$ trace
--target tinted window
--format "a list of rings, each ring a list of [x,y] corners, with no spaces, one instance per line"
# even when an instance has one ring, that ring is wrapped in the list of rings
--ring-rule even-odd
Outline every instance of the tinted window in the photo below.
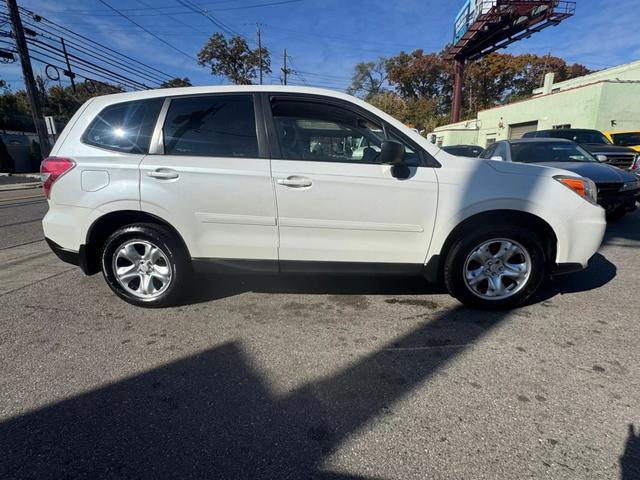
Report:
[[[507,160],[507,146],[506,142],[498,142],[496,148],[494,152],[491,156],[493,157],[498,156],[502,157],[503,160]]]
[[[624,146],[635,146],[640,145],[640,132],[632,132],[628,133],[612,134],[613,142],[615,145]]]
[[[163,98],[153,99],[115,104],[103,109],[92,122],[83,135],[82,142],[111,150],[129,153],[147,153],[159,111],[164,100]]]
[[[252,96],[248,95],[216,95],[212,96],[177,98],[173,100],[169,108],[163,129],[164,148],[167,155],[179,155],[225,157],[258,157],[258,145]]]
[[[610,144],[611,142],[601,133],[597,131],[564,130],[551,130],[537,136],[543,137],[560,138],[574,141],[578,143],[587,144]]]
[[[492,157],[490,156],[493,156],[493,152],[494,152],[497,146],[494,142],[493,144],[488,147],[480,156],[480,157],[484,159],[488,159]]]
[[[381,143],[387,138],[381,125],[370,121],[347,109],[318,103],[282,100],[273,102],[272,110],[280,145],[282,158],[292,160],[305,160],[335,162],[372,163],[380,163]],[[406,142],[394,135],[390,135],[390,139],[404,144],[406,149],[405,160],[410,166],[419,164],[419,156]]]
[[[511,145],[511,158],[513,162],[527,163],[550,162],[597,162],[597,160],[579,145],[568,142],[560,142],[556,143],[552,141],[551,142],[531,143],[515,143]]]
[[[483,151],[482,147],[470,146],[451,146],[443,148],[446,152],[456,156],[471,157],[478,157]]]

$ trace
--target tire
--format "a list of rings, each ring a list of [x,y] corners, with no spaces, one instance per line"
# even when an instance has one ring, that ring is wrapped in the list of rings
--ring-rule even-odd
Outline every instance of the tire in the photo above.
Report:
[[[534,232],[526,228],[517,228],[505,225],[486,226],[473,232],[468,232],[454,242],[445,260],[444,271],[444,279],[446,287],[450,294],[468,307],[484,309],[510,309],[523,304],[539,287],[545,275],[545,263],[544,252],[540,241]]]
[[[114,293],[127,302],[137,306],[152,308],[172,306],[179,302],[191,277],[191,267],[188,255],[180,240],[169,230],[161,225],[143,223],[128,225],[120,228],[110,235],[103,245],[100,258],[103,275],[107,283]]]

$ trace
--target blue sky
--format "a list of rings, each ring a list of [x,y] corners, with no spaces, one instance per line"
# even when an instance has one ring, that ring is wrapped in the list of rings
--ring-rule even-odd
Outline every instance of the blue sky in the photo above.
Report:
[[[301,73],[292,77],[292,82],[344,89],[348,84],[354,66],[357,62],[421,48],[427,51],[438,51],[451,39],[454,18],[463,0],[303,0],[257,8],[241,8],[278,0],[190,0],[196,4],[207,9],[227,25],[254,42],[256,23],[261,23],[263,43],[271,51],[273,74],[265,83],[279,83],[279,70],[282,65],[282,50],[286,47],[294,69]],[[513,53],[531,52],[543,55],[549,52],[573,62],[580,62],[594,69],[600,69],[640,59],[640,9],[637,0],[577,0],[577,15],[557,27],[548,29],[525,41],[513,45],[507,51]],[[216,84],[225,80],[210,76],[209,71],[140,30],[96,0],[18,0],[19,4],[71,29],[172,75],[190,77],[195,85]],[[189,11],[176,0],[105,0],[111,5],[173,45],[194,57],[216,27],[205,17]],[[0,78],[7,79],[15,89],[21,86],[19,65],[0,65]]]

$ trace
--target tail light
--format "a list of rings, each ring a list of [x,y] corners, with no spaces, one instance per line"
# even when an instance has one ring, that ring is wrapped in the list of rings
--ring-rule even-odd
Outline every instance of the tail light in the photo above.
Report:
[[[69,171],[75,166],[75,162],[71,159],[58,157],[48,157],[42,161],[40,171],[43,188],[46,198],[50,199],[50,192],[53,185],[60,177]]]

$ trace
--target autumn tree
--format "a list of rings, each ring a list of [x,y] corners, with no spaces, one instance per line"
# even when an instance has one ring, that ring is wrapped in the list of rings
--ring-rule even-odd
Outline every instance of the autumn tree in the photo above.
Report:
[[[187,87],[191,87],[192,83],[188,77],[181,78],[177,77],[172,79],[171,79],[161,83],[160,88],[168,88]]]
[[[252,84],[262,66],[263,73],[267,74],[271,73],[269,51],[264,47],[251,50],[246,41],[241,36],[233,36],[229,41],[219,32],[211,36],[198,54],[198,64],[210,67],[212,74],[225,76],[233,83],[238,85],[245,84]]]
[[[351,86],[347,88],[347,93],[368,99],[383,92],[385,83],[387,79],[386,66],[386,59],[382,56],[377,61],[361,62],[356,65],[353,73]]]

